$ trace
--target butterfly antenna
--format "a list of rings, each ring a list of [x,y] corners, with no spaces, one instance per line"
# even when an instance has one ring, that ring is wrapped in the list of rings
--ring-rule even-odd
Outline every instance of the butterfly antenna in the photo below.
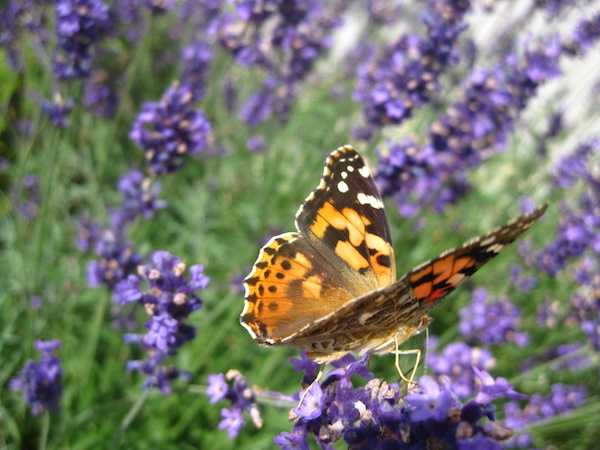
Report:
[[[428,366],[429,346],[429,329],[428,326],[425,330],[425,353],[423,365],[424,366],[423,375],[427,375],[428,370]]]

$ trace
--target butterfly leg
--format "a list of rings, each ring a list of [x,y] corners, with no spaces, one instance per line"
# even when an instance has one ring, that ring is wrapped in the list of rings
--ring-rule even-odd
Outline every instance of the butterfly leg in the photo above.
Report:
[[[306,396],[315,383],[319,382],[323,374],[323,366],[321,366],[318,373],[316,377],[304,391],[301,396],[298,403],[296,408],[298,408],[299,409],[303,402]]]
[[[394,351],[395,357],[395,366],[402,380],[411,385],[415,385],[416,383],[414,380],[415,375],[420,363],[421,355],[421,349],[401,350],[398,349],[398,341],[395,337],[396,346],[396,350]],[[416,359],[415,364],[412,370],[409,379],[405,376],[399,364],[399,355],[416,355]]]

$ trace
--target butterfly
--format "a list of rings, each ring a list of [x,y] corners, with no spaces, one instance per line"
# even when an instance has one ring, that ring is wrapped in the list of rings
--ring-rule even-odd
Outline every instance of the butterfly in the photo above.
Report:
[[[307,356],[319,363],[330,363],[351,352],[378,354],[394,352],[400,344],[426,328],[430,320],[426,314],[458,286],[534,224],[545,212],[547,205],[542,206],[483,236],[470,240],[460,247],[446,251],[436,258],[423,263],[397,280],[393,247],[383,202],[371,173],[360,155],[350,146],[346,145],[332,152],[326,161],[323,176],[317,188],[308,196],[294,218],[297,230],[272,237],[262,248],[250,273],[244,280],[245,300],[240,322],[259,344],[270,346],[290,345],[307,351]]]

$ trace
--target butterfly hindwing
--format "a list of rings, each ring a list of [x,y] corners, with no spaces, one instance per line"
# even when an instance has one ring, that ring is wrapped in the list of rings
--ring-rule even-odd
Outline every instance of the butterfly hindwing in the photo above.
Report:
[[[390,233],[383,203],[372,175],[361,156],[349,145],[337,149],[327,159],[323,176],[318,186],[308,197],[296,214],[296,226],[300,233],[305,236],[315,248],[317,252],[344,273],[348,289],[358,296],[375,289],[391,284],[396,278],[394,256]]]
[[[298,233],[286,233],[274,237],[263,247],[251,272],[244,281],[245,289],[245,307],[239,320],[257,341],[269,345],[274,345],[284,338],[293,334],[298,330],[342,306],[356,296],[345,288],[343,276],[336,268],[314,251],[308,240]]]

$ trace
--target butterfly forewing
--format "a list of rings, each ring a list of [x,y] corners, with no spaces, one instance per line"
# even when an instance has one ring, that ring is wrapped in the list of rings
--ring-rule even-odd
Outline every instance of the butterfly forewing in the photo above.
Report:
[[[328,157],[320,184],[309,196],[296,214],[296,227],[310,242],[318,253],[344,273],[347,288],[357,296],[390,284],[396,279],[395,263],[389,228],[382,200],[369,169],[360,155],[350,145],[339,148]]]
[[[262,248],[251,272],[245,280],[245,305],[240,321],[260,343],[276,344],[339,308],[351,300],[393,282],[395,278],[395,265],[389,230],[382,202],[371,174],[361,157],[350,146],[336,149],[327,159],[323,176],[318,186],[307,198],[296,214],[296,227],[300,233],[287,233],[273,238]]]
[[[420,301],[421,308],[426,312],[438,303],[464,281],[532,226],[546,211],[547,204],[529,213],[513,220],[503,227],[498,228],[483,236],[473,239],[457,249],[447,251],[435,259],[427,262],[412,270],[404,277],[414,290],[416,296]]]
[[[429,310],[445,298],[458,286],[511,243],[536,222],[546,210],[547,204],[532,212],[510,222],[505,226],[497,229],[483,236],[470,240],[461,247],[446,251],[438,257],[422,264],[391,285],[352,300],[339,309],[310,324],[288,339],[291,342],[313,342],[334,341],[328,348],[333,353],[340,353],[340,348],[346,345],[344,336],[348,335],[357,336],[349,346],[352,351],[374,352],[380,343],[395,338],[400,343],[407,339],[416,331]],[[322,354],[313,356],[317,359],[327,360]],[[387,352],[394,348],[386,347]]]

